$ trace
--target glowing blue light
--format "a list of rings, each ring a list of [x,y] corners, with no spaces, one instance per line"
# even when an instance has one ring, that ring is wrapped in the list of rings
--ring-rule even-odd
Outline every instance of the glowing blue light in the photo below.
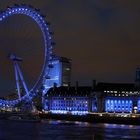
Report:
[[[138,99],[137,104],[137,109],[138,107],[137,111],[140,112],[140,99]]]
[[[88,111],[73,111],[69,112],[65,110],[50,110],[51,113],[56,114],[69,114],[69,113],[73,115],[84,115],[88,114]]]
[[[111,102],[109,102],[110,100],[108,99],[106,99],[105,110],[107,112],[115,112],[113,111],[118,112],[131,112],[133,107],[132,101],[130,98],[128,103],[128,100],[123,99],[114,97],[110,97],[111,100]]]
[[[45,23],[45,21],[43,19],[35,10],[21,7],[22,8],[17,8],[13,7],[15,8],[11,8],[9,9],[8,7],[7,11],[3,12],[3,14],[0,18],[0,22],[1,21],[5,18],[11,15],[18,14],[23,14],[29,16],[36,21],[40,28],[43,34],[44,39],[45,55],[44,54],[46,62],[44,63],[49,63],[47,61],[52,58],[50,57],[49,59],[49,57],[52,52],[51,50],[47,51],[45,50],[48,50],[50,44],[49,44],[47,39],[48,37],[48,30],[49,30]],[[24,95],[21,100],[13,100],[13,102],[9,101],[5,102],[4,100],[0,100],[0,104],[1,103],[5,104],[3,105],[8,104],[14,104],[12,105],[16,104],[22,100],[26,100],[27,99]],[[43,72],[42,70],[41,74],[44,74],[44,70],[45,68],[47,72],[49,68],[47,67],[48,68],[44,67],[47,65],[44,64],[43,68]],[[38,79],[37,83],[39,81]]]

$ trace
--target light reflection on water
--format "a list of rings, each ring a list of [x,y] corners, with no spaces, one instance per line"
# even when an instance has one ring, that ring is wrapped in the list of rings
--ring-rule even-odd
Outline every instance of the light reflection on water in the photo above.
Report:
[[[135,139],[139,140],[140,138],[140,126],[138,125],[133,125],[115,124],[110,124],[104,123],[95,124],[86,122],[82,122],[74,121],[76,122],[62,121],[60,120],[56,121],[52,120],[54,121],[49,121],[50,123],[48,124],[57,124],[60,128],[64,126],[65,128],[66,129],[72,127],[76,129],[79,129],[79,133],[81,130],[81,135],[83,130],[84,132],[83,138],[85,137],[86,140],[87,136],[86,138],[86,134],[90,140],[92,138],[99,140],[105,139],[107,140],[111,139],[115,140],[119,139],[130,139],[134,140]],[[78,140],[78,137],[77,138]]]
[[[126,139],[131,140],[129,139],[135,140],[139,140],[140,138],[140,126],[132,125],[128,125],[108,124],[100,124],[74,121],[76,122],[65,121],[57,120],[59,121],[51,120],[43,120],[42,122],[38,123],[28,122],[4,121],[0,120],[0,140],[32,140],[30,139],[37,140],[122,140]]]

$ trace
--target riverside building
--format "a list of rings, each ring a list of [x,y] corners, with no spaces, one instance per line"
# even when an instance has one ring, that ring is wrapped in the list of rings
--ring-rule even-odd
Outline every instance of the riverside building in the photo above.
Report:
[[[89,113],[90,112],[96,112],[97,108],[96,107],[96,101],[94,96],[91,96],[93,92],[92,91],[92,87],[67,87],[61,86],[63,87],[54,87],[49,90],[46,95],[46,98],[47,102],[46,106],[48,106],[48,110],[50,113],[59,114],[65,114],[80,115],[84,115]]]
[[[48,110],[46,104],[46,99],[45,101],[44,96],[48,91],[48,90],[54,86],[54,84],[58,86],[58,87],[63,86],[68,86],[70,84],[71,76],[71,59],[70,59],[63,57],[53,56],[53,59],[51,61],[50,69],[46,76],[44,81],[44,85],[42,86],[44,86],[42,101],[43,106],[44,110]]]
[[[136,76],[135,83],[98,83],[95,88],[94,90],[94,94],[96,94],[98,100],[97,104],[98,112],[102,112],[117,113],[140,113],[140,70],[138,67],[136,70]]]
[[[127,114],[134,113],[140,113],[140,69],[138,68],[137,67],[136,74],[135,83],[104,83],[100,82],[96,84],[95,85],[95,80],[92,87],[88,87],[84,86],[84,87],[76,85],[76,87],[72,87],[68,86],[67,87],[63,86],[57,87],[55,86],[49,89],[45,96],[46,104],[45,103],[46,109],[46,111],[48,111],[51,113],[60,114],[64,114],[83,115],[93,113],[129,113]]]

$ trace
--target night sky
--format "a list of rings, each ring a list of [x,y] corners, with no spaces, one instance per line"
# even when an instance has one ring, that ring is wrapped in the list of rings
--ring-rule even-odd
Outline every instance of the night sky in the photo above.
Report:
[[[107,82],[128,82],[126,83],[134,82],[135,76],[135,70],[137,66],[140,66],[140,9],[139,7],[140,3],[138,0],[134,1],[130,0],[125,1],[119,0],[47,0],[31,0],[13,1],[6,0],[0,2],[0,9],[2,10],[6,8],[7,6],[11,6],[15,3],[23,3],[30,4],[37,8],[41,9],[41,13],[47,16],[46,19],[47,21],[51,22],[51,29],[54,33],[53,37],[56,44],[54,51],[56,55],[57,55],[73,59],[72,60],[72,83],[74,84],[77,79],[81,85],[91,85],[92,80],[95,79],[98,81]],[[27,82],[31,79],[35,80],[41,70],[41,66],[43,57],[43,41],[41,32],[37,26],[30,18],[23,16],[15,16],[7,19],[2,23],[0,23],[0,47],[3,49],[0,52],[1,58],[0,67],[0,75],[4,75],[7,71],[6,79],[4,83],[4,76],[0,82],[5,88],[5,83],[7,82],[9,75],[13,78],[10,73],[11,71],[6,69],[13,69],[12,65],[6,57],[8,52],[15,50],[17,54],[25,58],[24,64],[21,66],[23,71],[27,74]]]

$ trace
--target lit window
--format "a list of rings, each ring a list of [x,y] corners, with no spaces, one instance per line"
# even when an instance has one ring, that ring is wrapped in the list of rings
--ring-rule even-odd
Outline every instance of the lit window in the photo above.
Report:
[[[66,70],[70,70],[70,68],[66,68]]]

